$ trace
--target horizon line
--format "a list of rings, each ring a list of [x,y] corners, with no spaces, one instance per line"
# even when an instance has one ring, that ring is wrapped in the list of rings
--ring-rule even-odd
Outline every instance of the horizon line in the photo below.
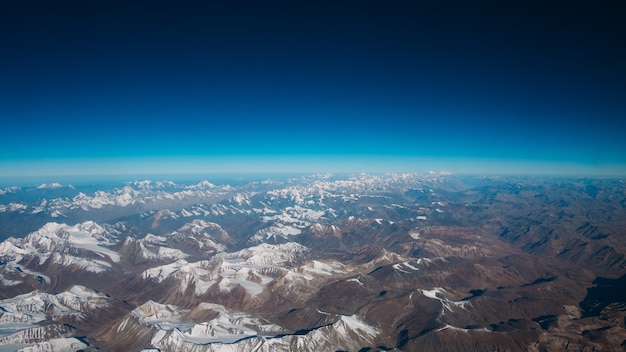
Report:
[[[593,164],[562,161],[473,158],[386,156],[293,156],[179,157],[143,157],[87,159],[56,159],[34,160],[0,160],[0,179],[46,179],[48,183],[60,178],[65,179],[75,178],[79,179],[96,178],[103,179],[112,178],[116,179],[138,177],[177,177],[208,175],[216,176],[281,175],[289,174],[293,175],[318,174],[330,173],[335,174],[350,174],[367,173],[374,174],[397,173],[427,173],[433,170],[449,172],[458,175],[491,176],[553,176],[576,177],[626,177],[626,164],[618,163],[603,163]]]

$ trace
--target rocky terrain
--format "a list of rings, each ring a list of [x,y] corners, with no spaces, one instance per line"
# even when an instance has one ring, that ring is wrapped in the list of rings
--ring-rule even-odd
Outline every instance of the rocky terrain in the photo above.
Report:
[[[349,175],[322,175],[269,179],[234,185],[216,185],[206,181],[184,184],[167,181],[137,181],[109,187],[49,184],[31,187],[9,187],[0,191],[0,351],[100,350],[105,351],[405,351],[428,350],[473,351],[575,351],[626,350],[626,257],[626,197],[623,179],[458,176],[433,172],[425,174]]]

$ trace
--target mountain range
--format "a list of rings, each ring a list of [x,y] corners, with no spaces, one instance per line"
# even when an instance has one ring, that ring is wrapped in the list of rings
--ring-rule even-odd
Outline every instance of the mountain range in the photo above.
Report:
[[[135,181],[114,185],[67,185],[52,183],[29,187],[8,187],[0,190],[0,351],[405,351],[428,350],[471,351],[573,351],[626,350],[626,231],[626,197],[623,179],[588,178],[464,176],[432,172],[424,174],[344,175],[323,174],[258,180],[246,183],[216,184],[209,182]]]

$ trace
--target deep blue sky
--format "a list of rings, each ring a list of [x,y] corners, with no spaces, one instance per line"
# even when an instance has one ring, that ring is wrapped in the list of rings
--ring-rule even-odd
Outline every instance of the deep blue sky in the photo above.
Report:
[[[0,2],[0,113],[3,121],[0,142],[0,177],[28,175],[206,172],[329,171],[419,171],[442,169],[460,172],[527,172],[583,174],[626,174],[626,5],[621,1],[497,1],[489,2],[403,1],[177,2],[144,1],[35,1],[11,0]]]

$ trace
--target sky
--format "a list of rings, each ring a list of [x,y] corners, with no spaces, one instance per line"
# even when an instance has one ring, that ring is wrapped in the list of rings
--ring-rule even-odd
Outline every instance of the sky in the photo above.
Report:
[[[461,173],[525,173],[583,175],[626,175],[626,5],[621,1],[220,1],[37,1],[7,0],[0,3],[0,177],[198,173],[313,172],[402,172],[443,170]]]

